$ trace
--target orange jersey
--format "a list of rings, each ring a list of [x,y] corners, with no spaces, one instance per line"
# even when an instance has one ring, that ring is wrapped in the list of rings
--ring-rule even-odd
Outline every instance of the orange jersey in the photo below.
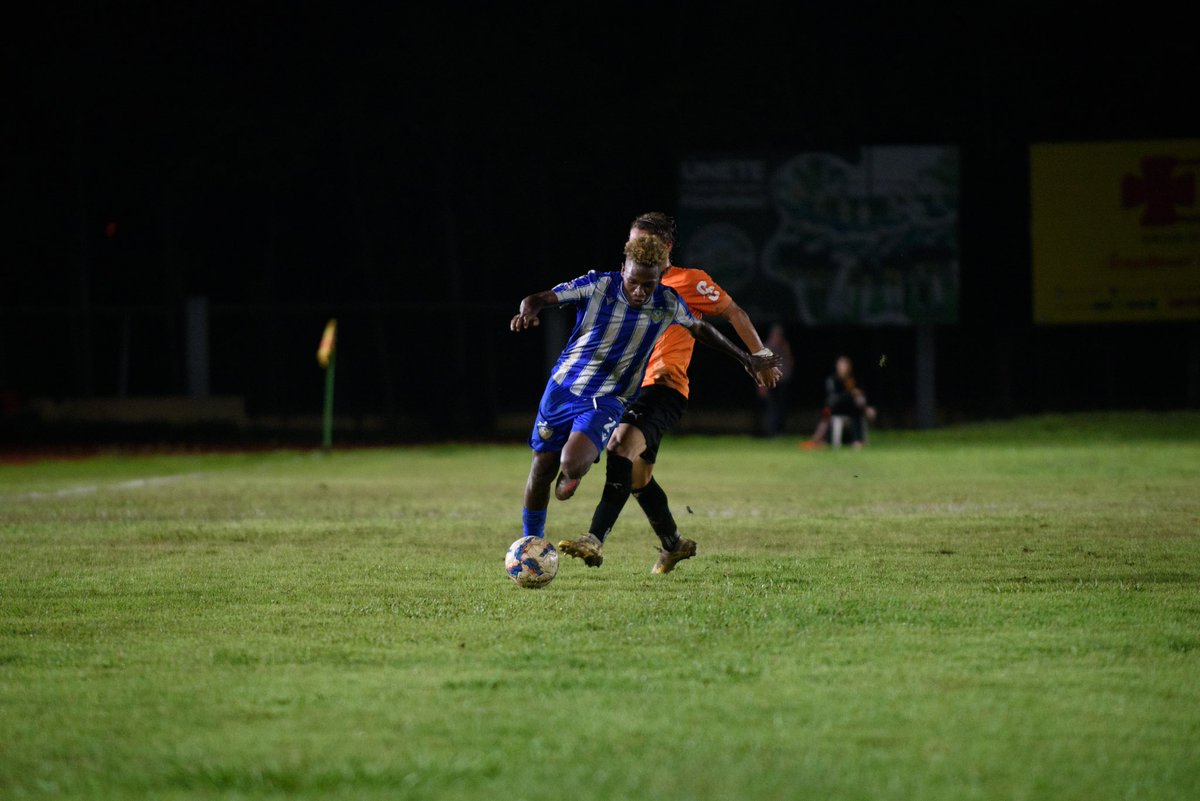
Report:
[[[689,384],[687,372],[693,352],[695,341],[694,337],[680,325],[671,325],[656,344],[650,356],[642,386],[658,385],[670,387],[688,398]],[[675,290],[684,299],[696,319],[706,314],[719,315],[724,313],[732,303],[731,299],[704,270],[683,268],[671,265],[662,278],[661,283]]]

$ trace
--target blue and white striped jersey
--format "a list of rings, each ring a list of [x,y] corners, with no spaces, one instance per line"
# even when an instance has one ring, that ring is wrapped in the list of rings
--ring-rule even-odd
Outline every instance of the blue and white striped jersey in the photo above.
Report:
[[[651,352],[655,343],[672,323],[691,328],[696,322],[685,301],[671,288],[659,283],[648,301],[641,307],[631,306],[626,299],[620,272],[593,272],[557,286],[552,289],[560,303],[574,302],[578,305],[576,325],[552,372],[552,380],[581,398],[613,396],[627,402],[637,393]]]

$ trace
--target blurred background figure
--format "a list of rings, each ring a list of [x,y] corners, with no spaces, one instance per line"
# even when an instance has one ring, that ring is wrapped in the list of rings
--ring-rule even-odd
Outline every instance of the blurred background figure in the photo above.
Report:
[[[778,323],[774,323],[764,345],[782,358],[780,380],[774,388],[758,387],[758,396],[764,400],[764,428],[767,437],[777,437],[786,430],[789,392],[788,386],[794,367],[794,357],[783,326]]]
[[[835,372],[825,380],[825,403],[819,423],[811,438],[801,445],[807,449],[815,449],[831,444],[836,447],[847,442],[858,449],[866,443],[867,435],[866,423],[875,419],[877,411],[868,403],[865,393],[858,385],[853,372],[853,362],[848,356],[842,355],[835,361]]]

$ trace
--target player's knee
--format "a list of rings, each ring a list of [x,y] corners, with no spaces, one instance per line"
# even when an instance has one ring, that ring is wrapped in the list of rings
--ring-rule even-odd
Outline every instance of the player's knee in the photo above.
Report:
[[[589,442],[585,445],[581,443],[571,443],[563,452],[561,458],[561,470],[568,476],[572,478],[580,478],[586,474],[596,459],[598,451],[595,445]]]
[[[570,459],[563,458],[562,467],[562,471],[568,476],[572,478],[580,478],[587,473],[594,461],[594,457],[585,459],[578,456],[575,456]]]
[[[627,459],[633,459],[637,454],[634,453],[635,449],[634,436],[622,435],[619,431],[609,441],[607,448],[608,453],[617,455]]]

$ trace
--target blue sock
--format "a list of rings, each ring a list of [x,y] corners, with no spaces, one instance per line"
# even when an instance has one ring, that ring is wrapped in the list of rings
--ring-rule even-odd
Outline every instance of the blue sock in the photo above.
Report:
[[[532,536],[544,538],[544,531],[547,514],[547,510],[535,510],[523,509],[522,514],[522,520],[524,536]]]

